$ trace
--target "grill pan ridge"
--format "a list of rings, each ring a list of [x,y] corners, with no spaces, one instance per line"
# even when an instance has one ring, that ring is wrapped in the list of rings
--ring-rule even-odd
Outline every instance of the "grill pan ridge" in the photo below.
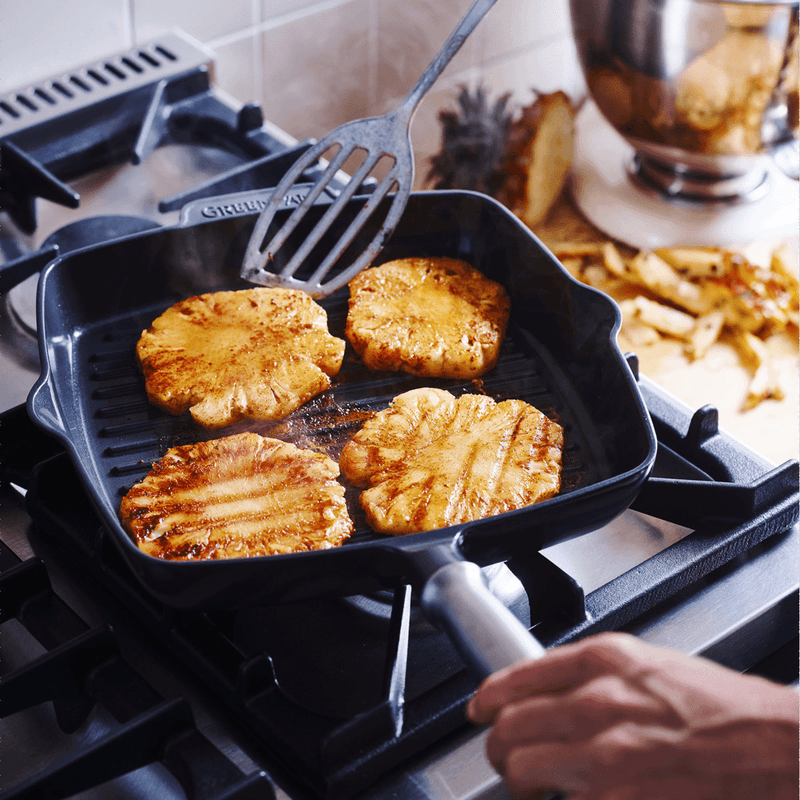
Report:
[[[356,594],[414,581],[414,554],[447,544],[482,566],[601,527],[631,504],[653,466],[656,444],[651,423],[634,378],[614,339],[621,319],[614,303],[602,294],[575,281],[522,223],[493,199],[472,192],[414,192],[400,224],[381,255],[381,262],[395,257],[448,255],[463,258],[506,287],[512,300],[512,318],[497,366],[478,382],[422,379],[403,373],[373,373],[362,366],[348,344],[342,369],[329,389],[280,422],[243,422],[219,431],[204,431],[187,416],[173,417],[149,405],[133,353],[138,336],[156,316],[176,301],[201,292],[250,287],[237,274],[255,215],[149,231],[67,254],[51,263],[41,275],[38,305],[42,373],[27,402],[31,419],[65,444],[106,528],[137,577],[157,600],[176,608],[221,608],[295,601],[319,596]],[[357,531],[346,544],[332,550],[245,559],[168,563],[141,553],[122,528],[117,515],[122,495],[172,446],[248,430],[324,450],[334,458],[367,415],[386,406],[399,393],[421,385],[441,386],[455,393],[482,391],[498,401],[518,396],[564,425],[566,442],[561,494],[534,506],[448,529],[395,538],[373,533],[365,524],[353,487],[346,488]],[[332,334],[344,338],[347,289],[323,301]]]

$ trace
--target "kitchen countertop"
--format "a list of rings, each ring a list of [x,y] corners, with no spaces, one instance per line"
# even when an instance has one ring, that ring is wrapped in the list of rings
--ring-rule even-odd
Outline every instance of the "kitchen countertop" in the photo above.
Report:
[[[785,394],[782,400],[765,400],[753,409],[741,410],[742,402],[747,393],[750,374],[740,363],[738,355],[732,346],[723,342],[715,344],[703,358],[692,363],[687,360],[680,343],[664,339],[656,344],[635,351],[639,359],[640,371],[694,409],[710,403],[719,410],[719,426],[776,465],[800,456],[798,429],[798,338],[783,334],[771,338],[767,344],[773,365]]]
[[[634,352],[638,358],[641,372],[694,410],[710,403],[718,409],[720,427],[776,465],[800,457],[800,402],[798,395],[800,380],[800,355],[797,332],[775,334],[766,341],[772,367],[785,394],[784,399],[763,401],[749,411],[742,408],[752,373],[743,366],[734,347],[722,339],[713,345],[704,358],[691,362],[684,354],[681,342],[664,338],[652,345],[635,347],[620,337],[620,345],[624,352]],[[608,236],[598,231],[580,215],[566,190],[545,222],[534,231],[547,244],[562,241],[608,241]],[[770,252],[779,242],[748,242],[746,249],[748,253]],[[789,254],[797,268],[799,259],[798,237],[786,240]]]

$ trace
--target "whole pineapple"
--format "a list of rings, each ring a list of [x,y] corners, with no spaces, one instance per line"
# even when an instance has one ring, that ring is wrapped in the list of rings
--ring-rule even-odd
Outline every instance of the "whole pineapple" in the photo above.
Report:
[[[462,87],[458,99],[458,111],[441,110],[438,117],[442,127],[442,140],[441,151],[431,158],[431,167],[425,181],[435,189],[459,189],[479,191],[494,197],[501,188],[506,178],[503,166],[512,118],[506,107],[511,94],[505,94],[490,106],[483,88],[478,86],[473,95],[467,87]]]
[[[464,189],[484,192],[501,202],[532,228],[542,222],[560,194],[572,165],[575,109],[564,92],[536,93],[532,103],[522,108],[515,117],[507,110],[510,94],[503,94],[494,104],[490,104],[482,87],[478,87],[473,95],[465,86],[458,97],[459,112],[441,111],[439,117],[442,127],[442,150],[432,158],[427,181],[436,189]]]

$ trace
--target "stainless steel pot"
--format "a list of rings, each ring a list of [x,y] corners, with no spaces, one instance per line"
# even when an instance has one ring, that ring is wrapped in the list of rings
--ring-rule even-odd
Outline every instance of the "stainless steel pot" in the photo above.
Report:
[[[589,92],[604,116],[636,150],[635,177],[669,194],[679,184],[682,191],[711,199],[741,197],[755,191],[764,178],[763,160],[767,154],[773,155],[785,171],[796,174],[798,127],[798,0],[774,0],[770,2],[718,2],[714,0],[570,0],[573,33]]]

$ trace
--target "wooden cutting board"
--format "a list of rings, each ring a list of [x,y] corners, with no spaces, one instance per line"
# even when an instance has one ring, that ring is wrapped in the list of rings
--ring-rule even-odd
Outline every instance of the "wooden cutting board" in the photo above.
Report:
[[[798,341],[796,337],[781,334],[771,338],[767,343],[773,366],[786,396],[780,400],[765,400],[753,409],[741,410],[751,375],[741,364],[736,349],[723,341],[714,345],[701,360],[691,363],[687,359],[680,344],[665,339],[654,345],[634,350],[639,359],[640,371],[693,409],[709,404],[714,405],[719,411],[720,427],[776,465],[800,456],[798,388]]]
[[[621,337],[620,345],[624,352],[633,352],[638,356],[641,372],[694,410],[708,404],[715,406],[719,413],[721,428],[776,465],[800,457],[800,401],[797,396],[800,380],[800,354],[797,331],[773,335],[767,342],[772,367],[785,394],[782,400],[766,400],[750,410],[742,410],[752,372],[742,364],[736,349],[722,337],[702,359],[692,362],[684,354],[681,342],[664,338],[652,345],[635,347]],[[576,242],[607,241],[609,237],[592,227],[580,214],[572,202],[569,192],[565,192],[544,223],[534,230],[545,244],[568,241]],[[756,259],[760,253],[769,253],[779,242],[748,242],[743,248]],[[800,268],[800,248],[796,237],[787,242],[794,265]]]

